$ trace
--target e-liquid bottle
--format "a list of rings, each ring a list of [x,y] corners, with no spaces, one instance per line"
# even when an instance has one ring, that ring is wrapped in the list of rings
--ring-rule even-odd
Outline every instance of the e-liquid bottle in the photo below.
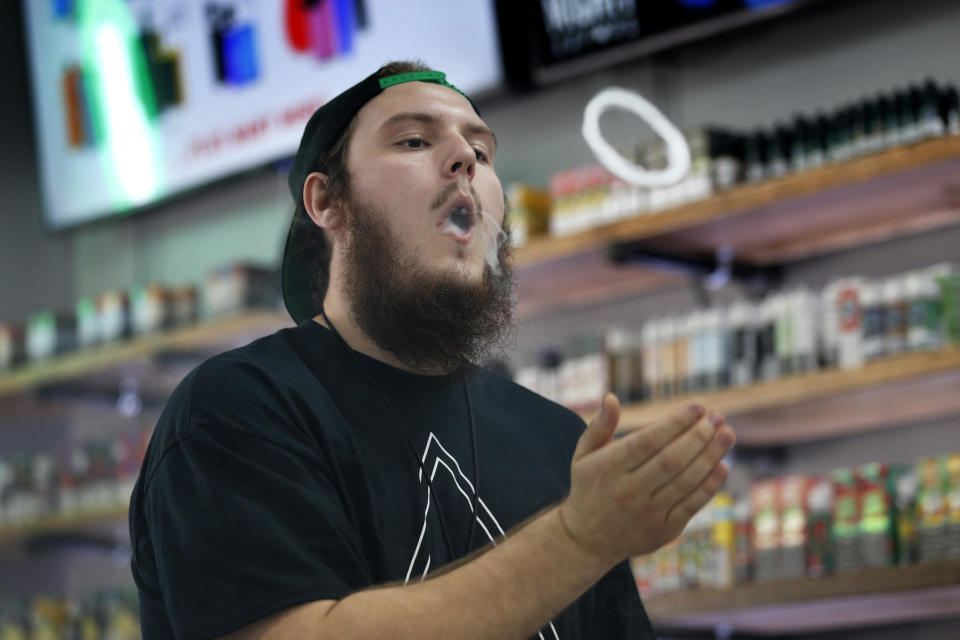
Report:
[[[941,94],[940,109],[945,128],[948,135],[960,135],[960,95],[955,87],[949,85]]]
[[[759,351],[761,372],[760,379],[765,380],[773,380],[779,377],[780,370],[776,347],[776,314],[772,297],[760,303],[760,347]]]
[[[837,343],[837,362],[841,368],[848,369],[861,366],[865,360],[865,332],[864,327],[865,305],[864,294],[867,283],[861,278],[843,278],[835,283],[835,293],[833,299],[826,302],[833,305],[835,315],[828,312],[827,316],[836,317]]]
[[[899,124],[899,120],[897,112],[896,103],[894,99],[885,94],[881,93],[877,98],[882,126],[882,132],[883,148],[889,148],[897,146],[901,143]]]
[[[777,364],[777,377],[792,374],[794,370],[793,335],[794,330],[793,320],[790,316],[787,302],[789,294],[780,294],[770,298],[770,305],[774,323],[774,341]]]
[[[731,336],[730,369],[730,384],[737,387],[750,385],[754,382],[757,357],[757,338],[754,323],[755,311],[752,304],[744,302],[736,302],[729,308],[727,316],[727,325]]]
[[[863,102],[856,102],[847,109],[850,132],[850,156],[855,156],[863,154],[867,151],[866,129],[866,111]]]
[[[658,398],[659,381],[660,377],[659,360],[659,342],[657,333],[658,325],[657,321],[651,319],[644,323],[641,330],[642,368],[642,401],[652,401]]]
[[[907,305],[903,281],[900,276],[888,278],[883,284],[883,300],[886,313],[884,350],[887,355],[899,353],[905,350],[907,341]]]
[[[882,150],[884,145],[884,123],[879,98],[872,100],[863,100],[865,118],[864,125],[864,132],[865,136],[864,145],[864,149],[866,153],[873,153]]]
[[[864,345],[864,356],[867,361],[883,356],[885,352],[886,338],[886,306],[883,299],[883,293],[880,284],[869,282],[864,284],[862,292]]]
[[[932,79],[928,79],[920,91],[919,120],[919,124],[923,137],[928,138],[940,137],[944,135],[945,129],[944,123],[940,116],[939,107],[939,90],[936,84]]]
[[[793,372],[798,373],[808,373],[815,370],[817,366],[816,343],[817,343],[816,316],[817,307],[815,298],[808,290],[802,289],[792,293],[788,299],[788,314],[792,319],[793,359]]]
[[[904,145],[913,143],[919,139],[916,115],[910,93],[906,90],[897,90],[894,96],[895,106],[897,114],[897,125],[899,132],[900,144]]]
[[[763,180],[766,176],[766,169],[767,161],[766,154],[768,147],[767,135],[761,130],[757,130],[745,138],[744,156],[745,164],[745,178],[747,182],[757,182]]]
[[[657,332],[660,357],[660,364],[659,368],[660,376],[660,388],[659,397],[666,399],[672,398],[676,393],[675,351],[676,341],[676,319],[671,317],[660,321]]]
[[[676,327],[675,366],[679,394],[687,394],[692,392],[692,383],[690,374],[693,355],[692,357],[691,352],[692,338],[690,330],[689,316],[678,316]]]
[[[789,162],[790,170],[795,172],[805,170],[808,166],[806,155],[806,149],[807,141],[813,137],[810,131],[812,125],[808,120],[801,116],[797,116],[794,120],[793,127],[791,133],[791,144],[789,154]]]
[[[906,293],[908,310],[907,348],[914,351],[921,350],[932,350],[939,347],[941,337],[939,329],[941,312],[940,307],[940,294],[939,287],[936,282],[927,271],[915,271],[906,275]]]
[[[790,130],[786,125],[778,124],[772,133],[766,139],[767,148],[765,153],[766,161],[766,166],[765,175],[768,177],[778,177],[788,174],[790,167],[790,151],[792,144],[792,140]]]

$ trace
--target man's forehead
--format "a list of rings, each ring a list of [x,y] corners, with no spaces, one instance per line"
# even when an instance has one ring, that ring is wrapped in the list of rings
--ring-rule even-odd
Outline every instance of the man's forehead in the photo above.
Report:
[[[364,128],[378,128],[398,114],[415,112],[431,114],[439,118],[455,118],[471,124],[486,125],[466,98],[454,90],[438,84],[414,81],[388,87],[365,105],[358,113],[358,119]]]

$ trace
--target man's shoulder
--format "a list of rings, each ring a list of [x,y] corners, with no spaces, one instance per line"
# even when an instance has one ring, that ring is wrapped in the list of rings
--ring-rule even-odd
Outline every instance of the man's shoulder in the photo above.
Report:
[[[157,423],[154,439],[163,450],[175,444],[196,429],[239,432],[269,439],[301,438],[307,434],[308,426],[316,422],[317,414],[325,409],[327,397],[320,383],[298,356],[282,330],[243,346],[210,357],[194,368],[180,383],[170,397]]]

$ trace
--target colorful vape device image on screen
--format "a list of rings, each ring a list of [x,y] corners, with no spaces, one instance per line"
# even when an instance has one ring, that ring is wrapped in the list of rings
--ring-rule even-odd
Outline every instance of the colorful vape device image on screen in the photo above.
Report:
[[[242,86],[253,82],[260,76],[256,40],[256,29],[252,21],[243,19],[236,6],[228,3],[208,3],[205,8],[217,79],[221,83],[233,86]]]
[[[368,22],[366,9],[363,0],[287,0],[285,7],[286,30],[289,44],[296,51],[311,54],[319,60],[328,60],[337,56],[348,54],[353,50],[355,33],[366,28]]]

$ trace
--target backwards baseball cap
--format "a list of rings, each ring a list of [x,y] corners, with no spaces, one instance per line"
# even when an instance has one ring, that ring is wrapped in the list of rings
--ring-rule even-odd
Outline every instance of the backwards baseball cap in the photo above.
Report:
[[[368,102],[390,86],[413,81],[427,82],[443,85],[464,95],[479,116],[479,110],[469,97],[447,81],[444,72],[429,70],[408,72],[380,77],[379,70],[343,92],[316,110],[307,123],[288,177],[288,184],[295,203],[302,205],[303,188],[309,174],[317,170],[317,161],[320,154],[329,152],[360,109]],[[309,218],[303,206],[297,206],[287,235],[282,263],[282,294],[287,311],[297,324],[316,315],[320,310],[312,298],[316,283],[309,267],[311,254],[317,250],[307,234],[320,232]]]

